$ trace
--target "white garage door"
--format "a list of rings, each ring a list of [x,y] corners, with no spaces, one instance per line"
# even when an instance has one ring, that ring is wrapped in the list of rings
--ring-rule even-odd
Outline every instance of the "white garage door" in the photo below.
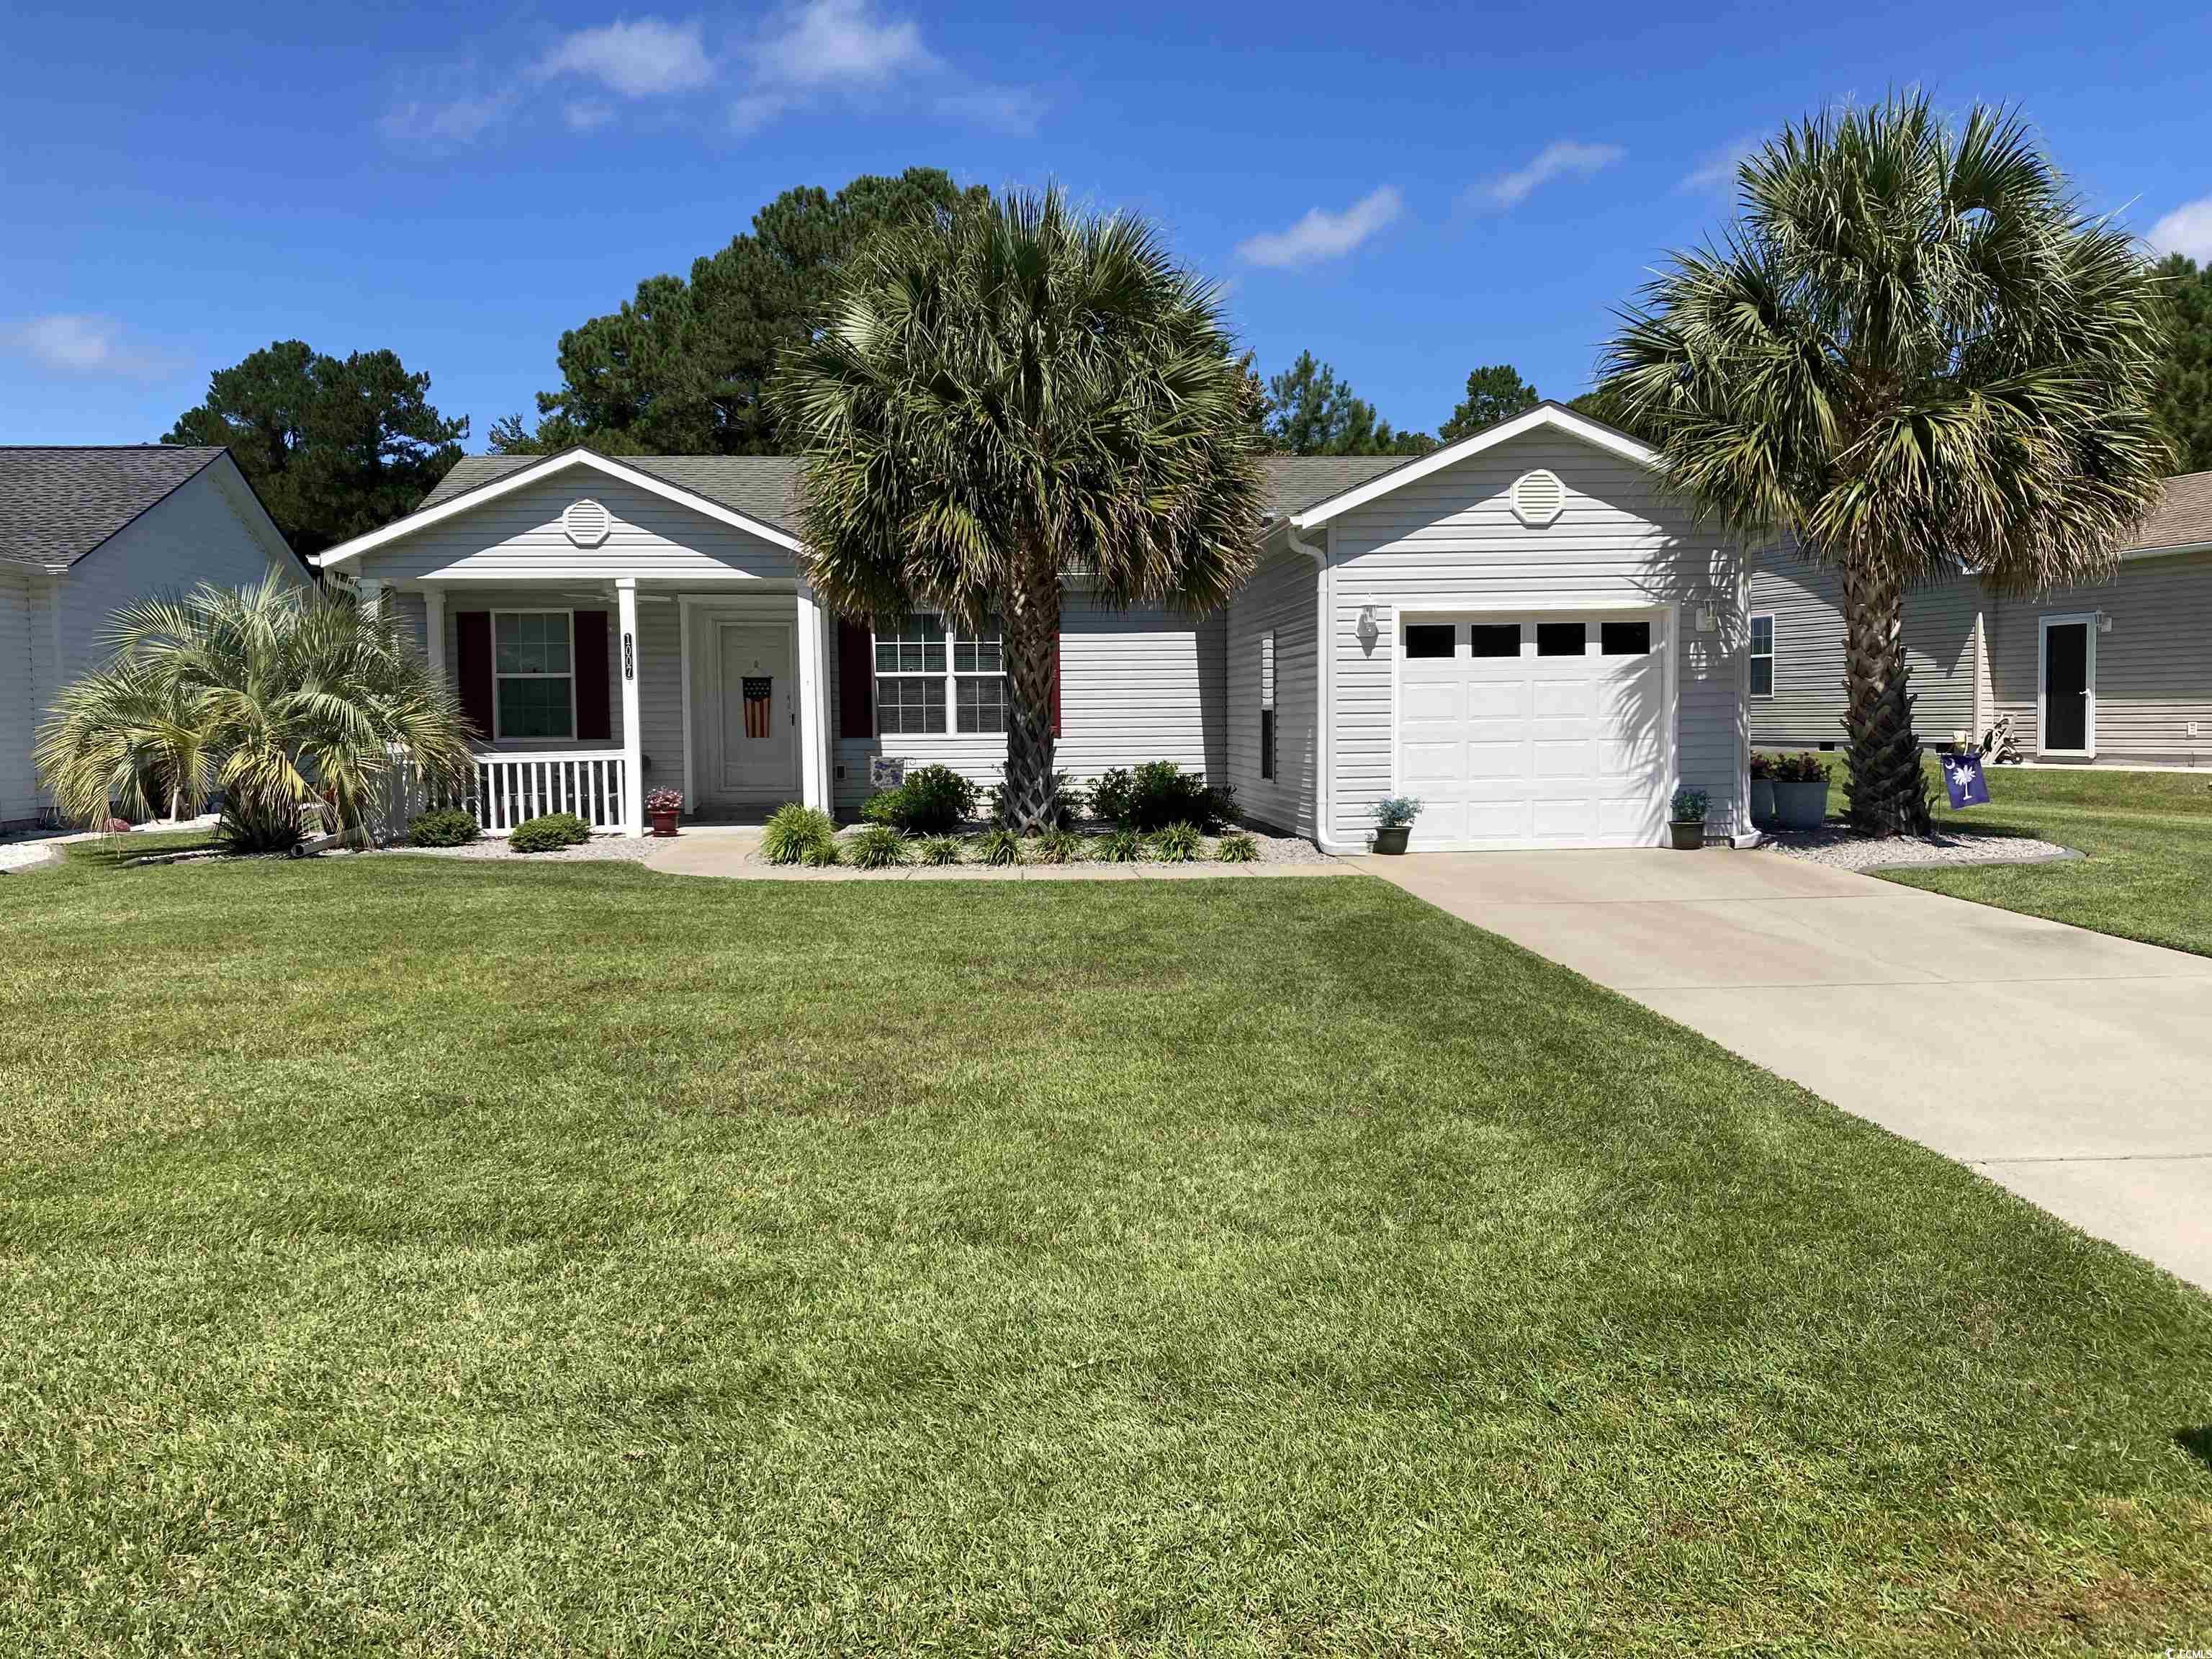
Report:
[[[1672,778],[1665,611],[1613,614],[1402,617],[1400,624],[1398,776],[1401,791],[1424,802],[1409,845],[1416,849],[1643,846],[1662,840]]]

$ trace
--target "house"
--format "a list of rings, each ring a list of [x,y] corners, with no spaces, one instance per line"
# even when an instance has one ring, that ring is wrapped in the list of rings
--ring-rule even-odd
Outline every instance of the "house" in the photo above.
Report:
[[[312,573],[295,555],[228,450],[220,447],[129,446],[125,447],[0,447],[0,828],[35,823],[43,811],[32,758],[35,732],[59,688],[105,658],[104,635],[114,611],[155,593],[185,591],[203,583],[234,586],[258,582],[274,570],[305,582]]]
[[[1917,732],[1929,745],[1946,748],[1981,736],[2000,714],[2012,718],[2015,744],[2027,757],[2059,763],[2200,764],[2212,763],[2212,471],[2167,478],[2159,504],[2107,582],[2026,599],[2001,596],[1965,573],[1907,597],[1905,634]],[[1754,562],[1751,586],[1750,721],[1753,744],[1761,748],[1838,746],[1846,705],[1839,592],[1833,576],[1775,548]]]
[[[1267,464],[1275,501],[1253,577],[1224,608],[1204,618],[1099,603],[1077,576],[1066,581],[1058,662],[1057,764],[1079,778],[1161,757],[1228,781],[1251,817],[1347,851],[1363,847],[1376,802],[1405,793],[1425,801],[1413,845],[1429,848],[1656,845],[1678,782],[1707,790],[1716,830],[1745,830],[1745,560],[1658,489],[1653,455],[1633,438],[1547,404],[1419,458],[1273,458]],[[1006,753],[999,641],[928,615],[872,620],[829,617],[805,580],[795,508],[797,463],[784,458],[605,457],[580,447],[548,457],[465,458],[411,515],[329,550],[317,561],[412,628],[484,734],[471,805],[494,833],[544,810],[574,810],[599,830],[638,832],[645,787],[678,787],[693,811],[749,815],[793,798],[849,817],[869,794],[877,761],[941,762],[988,784]]]

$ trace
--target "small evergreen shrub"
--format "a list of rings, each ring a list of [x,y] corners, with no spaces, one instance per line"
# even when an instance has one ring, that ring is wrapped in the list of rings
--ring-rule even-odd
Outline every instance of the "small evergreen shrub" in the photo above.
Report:
[[[1378,827],[1385,829],[1407,828],[1413,823],[1424,805],[1420,799],[1408,796],[1397,796],[1385,799],[1376,804],[1372,811]]]
[[[922,865],[942,867],[958,865],[962,860],[962,849],[958,839],[949,836],[934,836],[921,841],[915,849],[917,861]]]
[[[807,843],[799,858],[806,867],[819,868],[838,866],[843,861],[842,848],[833,836]]]
[[[891,867],[905,864],[909,857],[905,836],[894,826],[877,823],[862,829],[850,839],[848,860],[857,868],[870,870]]]
[[[1161,830],[1154,839],[1154,847],[1158,856],[1164,862],[1184,863],[1194,860],[1201,847],[1201,835],[1197,826],[1186,821],[1170,824]]]
[[[1176,763],[1163,760],[1146,763],[1131,771],[1117,768],[1104,774],[1092,788],[1092,807],[1097,817],[1144,834],[1152,834],[1174,823],[1187,823],[1201,828],[1231,822],[1236,813],[1234,788],[1229,786],[1210,786],[1201,774],[1186,772]]]
[[[1066,828],[1054,828],[1043,832],[1033,842],[1033,852],[1036,862],[1052,865],[1063,865],[1081,857],[1082,838]]]
[[[411,818],[407,825],[406,840],[410,846],[427,848],[447,848],[469,844],[479,839],[482,831],[473,814],[460,809],[444,809],[422,812]]]
[[[1002,826],[986,831],[975,837],[972,844],[978,861],[985,865],[1003,866],[1018,864],[1021,858],[1021,838],[1012,830]]]
[[[576,814],[559,812],[539,816],[517,825],[508,836],[510,849],[526,854],[586,843],[592,836],[589,828]]]
[[[1091,805],[1093,814],[1100,820],[1117,824],[1124,823],[1128,817],[1133,787],[1133,776],[1127,768],[1114,768],[1107,770],[1096,780],[1091,790]]]
[[[1100,838],[1095,848],[1096,856],[1103,862],[1121,863],[1139,861],[1144,854],[1144,842],[1134,831],[1118,829]]]
[[[934,835],[950,832],[975,816],[977,795],[975,786],[963,775],[942,764],[932,763],[910,769],[900,787],[876,792],[861,808],[861,816],[869,822],[892,825],[908,835]]]
[[[1217,846],[1216,855],[1218,861],[1234,864],[1255,861],[1258,857],[1258,844],[1249,834],[1232,833],[1223,837]]]
[[[826,814],[793,801],[780,806],[767,822],[761,845],[763,856],[772,864],[788,865],[802,862],[811,847],[834,840],[835,827]]]
[[[1670,822],[1676,823],[1702,823],[1706,817],[1710,797],[1705,790],[1685,787],[1678,788],[1674,793],[1670,804]]]

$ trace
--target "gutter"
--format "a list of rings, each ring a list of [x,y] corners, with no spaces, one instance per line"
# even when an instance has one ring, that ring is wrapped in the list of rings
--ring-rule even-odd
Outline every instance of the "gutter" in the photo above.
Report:
[[[1331,838],[1331,787],[1329,730],[1333,711],[1333,620],[1334,572],[1328,563],[1326,544],[1317,546],[1303,539],[1294,520],[1285,520],[1283,527],[1289,549],[1312,560],[1316,567],[1316,816],[1315,844],[1326,854],[1361,855],[1370,851],[1365,842],[1348,842]]]

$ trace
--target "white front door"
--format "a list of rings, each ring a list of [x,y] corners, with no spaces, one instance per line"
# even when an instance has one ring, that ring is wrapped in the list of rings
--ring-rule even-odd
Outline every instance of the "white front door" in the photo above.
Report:
[[[1620,615],[1408,616],[1400,624],[1398,781],[1400,791],[1424,802],[1408,847],[1426,849],[1654,846],[1663,837],[1672,775],[1665,611]]]
[[[793,634],[788,624],[721,622],[715,626],[719,694],[719,763],[711,785],[715,794],[729,800],[792,796],[799,784],[796,681]]]

